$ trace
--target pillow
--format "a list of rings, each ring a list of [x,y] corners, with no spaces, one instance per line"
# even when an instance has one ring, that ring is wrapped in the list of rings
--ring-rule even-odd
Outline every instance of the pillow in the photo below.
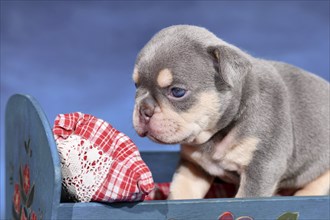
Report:
[[[106,122],[91,115],[76,112],[68,114],[61,114],[57,116],[53,127],[53,131],[59,154],[61,163],[62,179],[62,184],[66,192],[77,201],[81,202],[98,201],[106,202],[129,201],[137,201],[142,200],[154,189],[154,184],[150,170],[143,161],[135,144],[124,134],[118,131]]]

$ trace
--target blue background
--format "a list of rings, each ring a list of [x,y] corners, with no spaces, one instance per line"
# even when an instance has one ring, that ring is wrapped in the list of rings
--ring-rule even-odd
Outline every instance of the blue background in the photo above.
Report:
[[[176,24],[192,24],[206,27],[221,38],[258,57],[288,62],[312,72],[329,81],[329,1],[205,1],[201,2],[175,1],[154,2],[150,1],[92,1],[1,1],[1,174],[0,179],[1,211],[3,215],[4,153],[3,145],[4,121],[4,108],[9,96],[15,93],[25,93],[34,96],[41,104],[51,124],[57,114],[79,111],[92,114],[109,122],[116,128],[131,137],[141,150],[177,150],[179,146],[162,146],[141,138],[136,135],[131,122],[135,91],[131,76],[137,53],[156,32],[165,27]]]

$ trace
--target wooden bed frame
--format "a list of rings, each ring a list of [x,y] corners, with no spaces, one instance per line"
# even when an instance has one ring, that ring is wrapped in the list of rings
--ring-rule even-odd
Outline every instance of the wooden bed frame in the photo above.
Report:
[[[329,196],[309,197],[282,197],[239,199],[212,199],[165,201],[153,201],[118,203],[66,203],[61,200],[61,176],[60,161],[50,125],[43,111],[35,99],[27,95],[13,95],[7,103],[5,120],[5,153],[6,175],[5,180],[6,198],[5,219],[20,219],[24,217],[30,219],[140,219],[220,219],[222,214],[229,212],[237,219],[245,219],[239,216],[249,216],[254,219],[329,219]],[[178,152],[141,152],[142,157],[151,169],[155,182],[166,182],[170,181],[179,157]]]

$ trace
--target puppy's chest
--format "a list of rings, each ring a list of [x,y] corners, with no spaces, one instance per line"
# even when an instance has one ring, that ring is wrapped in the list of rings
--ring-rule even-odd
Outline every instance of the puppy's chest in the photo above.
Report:
[[[257,138],[245,138],[239,141],[234,140],[234,139],[230,137],[218,143],[214,144],[210,150],[204,150],[197,147],[185,145],[182,146],[181,149],[183,157],[197,164],[203,168],[207,172],[211,175],[233,182],[237,182],[237,179],[233,173],[241,174],[246,166],[248,166],[251,161],[258,142]]]

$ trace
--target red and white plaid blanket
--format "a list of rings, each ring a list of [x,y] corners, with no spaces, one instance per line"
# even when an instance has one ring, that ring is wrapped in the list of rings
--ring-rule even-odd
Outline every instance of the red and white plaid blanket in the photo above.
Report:
[[[106,122],[91,115],[76,112],[68,114],[59,114],[55,120],[53,131],[57,145],[61,161],[63,184],[68,193],[77,200],[82,202],[95,201],[104,201],[108,202],[121,201],[134,201],[143,200],[145,196],[153,190],[154,184],[150,170],[142,160],[139,151],[133,142],[125,135],[114,128]]]

